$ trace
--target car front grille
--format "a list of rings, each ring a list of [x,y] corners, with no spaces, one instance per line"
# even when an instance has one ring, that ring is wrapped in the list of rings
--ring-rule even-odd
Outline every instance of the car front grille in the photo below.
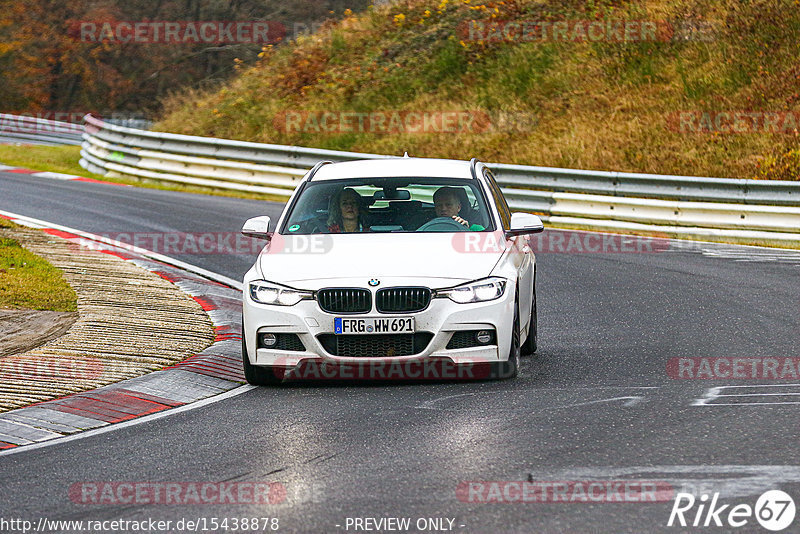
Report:
[[[365,313],[371,311],[371,294],[369,290],[358,288],[328,288],[317,291],[317,299],[320,307],[323,311],[331,313]]]
[[[356,358],[409,356],[423,352],[434,335],[428,332],[419,332],[412,334],[387,334],[365,335],[345,335],[323,334],[318,336],[319,341],[327,352],[335,356]]]
[[[431,298],[431,289],[422,287],[394,287],[379,290],[376,295],[376,308],[378,312],[385,313],[406,313],[417,312],[425,309],[429,305]]]

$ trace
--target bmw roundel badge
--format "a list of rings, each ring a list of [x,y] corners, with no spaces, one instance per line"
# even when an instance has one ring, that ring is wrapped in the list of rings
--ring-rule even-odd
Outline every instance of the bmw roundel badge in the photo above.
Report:
[[[377,279],[370,279],[368,283],[369,286],[374,287],[378,286],[380,283],[381,282]]]

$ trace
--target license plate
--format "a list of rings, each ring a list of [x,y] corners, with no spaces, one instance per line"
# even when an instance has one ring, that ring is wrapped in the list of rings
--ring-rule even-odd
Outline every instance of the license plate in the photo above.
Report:
[[[334,320],[334,334],[370,334],[403,333],[415,333],[415,323],[413,317],[393,318],[358,318],[336,317]]]

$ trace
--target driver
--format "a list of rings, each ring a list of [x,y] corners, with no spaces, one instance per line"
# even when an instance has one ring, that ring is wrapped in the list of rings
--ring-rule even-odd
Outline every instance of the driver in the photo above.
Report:
[[[343,233],[360,232],[364,230],[363,215],[361,208],[362,201],[360,196],[354,189],[348,188],[344,188],[332,197],[329,204],[328,232],[333,233]]]
[[[450,218],[463,225],[468,227],[470,231],[484,231],[485,227],[475,224],[471,224],[459,215],[462,209],[461,201],[459,199],[458,191],[455,187],[445,186],[440,188],[434,193],[433,198],[437,218],[442,217]]]

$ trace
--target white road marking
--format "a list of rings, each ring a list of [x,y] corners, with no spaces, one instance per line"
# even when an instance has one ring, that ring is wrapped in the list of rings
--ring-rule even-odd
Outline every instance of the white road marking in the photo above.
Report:
[[[650,482],[665,482],[671,485],[676,493],[681,492],[691,493],[695,495],[719,493],[724,498],[753,496],[778,487],[782,484],[800,484],[800,467],[793,465],[657,465],[624,467],[610,466],[558,469],[554,470],[531,470],[528,475],[528,482],[550,480],[612,480],[616,481],[633,480],[646,480]]]
[[[474,392],[472,393],[468,393],[445,396],[433,399],[426,401],[414,407],[417,409],[426,409],[435,410],[440,409],[433,406],[434,404],[444,400],[461,397],[468,396],[475,396],[479,393]]]
[[[547,388],[547,391],[563,391],[586,390],[616,389],[659,389],[661,386],[598,386],[594,387],[582,387],[560,388]]]
[[[48,178],[62,180],[73,180],[77,178],[81,178],[81,176],[61,173],[53,172],[39,172],[31,174],[31,176],[44,178]]]
[[[622,406],[629,407],[638,404],[645,399],[641,396],[621,396],[619,397],[607,398],[556,406],[550,406],[544,407],[550,410],[567,408],[609,402],[625,401]],[[429,400],[415,406],[416,409],[437,410],[444,410],[448,408],[434,406],[440,402],[450,399],[471,396],[473,397],[481,395],[496,395],[498,391],[486,391],[484,392],[474,392],[444,396]],[[658,387],[622,387],[572,388],[549,388],[545,390],[537,390],[537,392],[545,392],[553,390],[558,391],[590,390],[597,389],[658,389]]]
[[[775,392],[760,392],[750,393],[744,392],[738,393],[734,391],[750,388],[775,388],[800,387],[799,383],[792,383],[788,384],[770,384],[748,385],[722,386],[707,389],[703,397],[695,400],[691,406],[760,406],[783,405],[800,404],[800,400],[796,401],[781,401],[771,400],[772,397],[800,396],[800,392],[773,390]],[[735,398],[741,398],[743,397],[753,397],[766,399],[764,402],[717,402],[718,399]]]
[[[762,247],[747,245],[734,245],[719,243],[672,240],[670,244],[670,252],[693,252],[702,254],[703,256],[730,260],[738,262],[770,262],[800,265],[800,251],[793,249]]]
[[[560,408],[565,408],[589,405],[594,404],[624,400],[629,401],[622,404],[624,406],[632,406],[638,404],[645,398],[640,396],[625,396],[623,397],[616,397],[607,399],[603,399],[578,403],[560,406],[552,407],[557,409]]]

